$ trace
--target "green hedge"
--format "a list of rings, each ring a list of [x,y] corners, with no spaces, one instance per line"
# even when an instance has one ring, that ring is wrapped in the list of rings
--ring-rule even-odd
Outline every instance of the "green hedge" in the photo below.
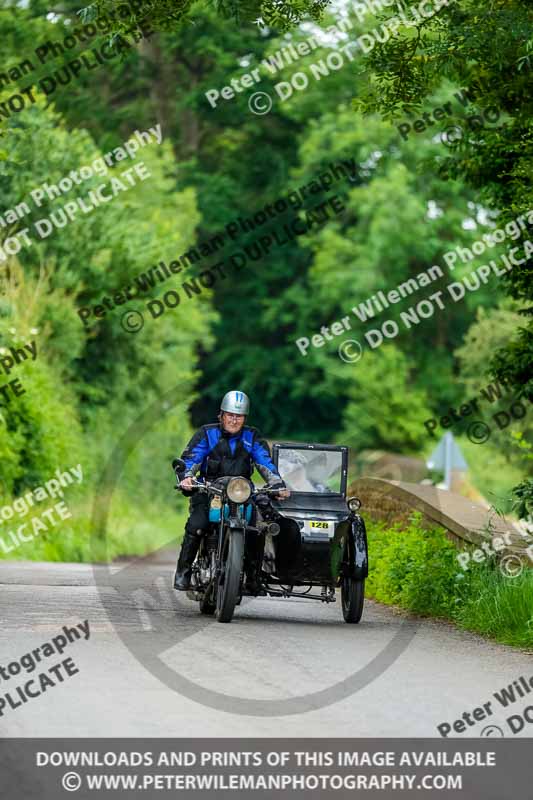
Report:
[[[379,602],[395,605],[418,614],[445,618],[466,629],[481,633],[506,644],[524,647],[533,646],[533,569],[525,569],[522,575],[514,579],[502,576],[495,558],[482,563],[471,562],[468,570],[462,571],[456,557],[458,550],[441,529],[426,530],[422,526],[419,513],[414,515],[408,528],[388,527],[379,523],[368,523],[370,572],[367,582],[367,594]]]

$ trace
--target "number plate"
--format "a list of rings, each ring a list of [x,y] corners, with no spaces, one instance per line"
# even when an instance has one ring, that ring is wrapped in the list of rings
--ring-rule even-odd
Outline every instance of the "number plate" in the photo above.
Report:
[[[310,521],[309,524],[311,529],[318,529],[329,530],[330,525],[330,521]]]

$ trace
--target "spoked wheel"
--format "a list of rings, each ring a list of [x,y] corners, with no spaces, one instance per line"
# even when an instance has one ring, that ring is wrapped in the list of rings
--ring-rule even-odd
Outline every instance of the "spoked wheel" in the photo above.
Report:
[[[343,616],[346,623],[359,623],[362,615],[364,603],[364,591],[365,581],[346,576],[342,579],[341,590],[341,595]]]
[[[231,622],[239,595],[240,583],[244,553],[244,533],[227,533],[224,548],[222,570],[218,583],[215,615],[218,622]]]

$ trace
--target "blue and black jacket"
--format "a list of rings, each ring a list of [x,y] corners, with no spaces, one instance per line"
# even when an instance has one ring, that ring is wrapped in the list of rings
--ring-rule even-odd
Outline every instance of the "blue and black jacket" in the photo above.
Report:
[[[272,461],[268,445],[256,428],[245,425],[238,434],[234,435],[224,431],[218,423],[203,425],[194,435],[183,452],[182,457],[186,465],[185,477],[194,476],[199,471],[201,477],[211,480],[225,476],[241,476],[250,479],[255,467],[267,483],[282,480],[277,469]]]

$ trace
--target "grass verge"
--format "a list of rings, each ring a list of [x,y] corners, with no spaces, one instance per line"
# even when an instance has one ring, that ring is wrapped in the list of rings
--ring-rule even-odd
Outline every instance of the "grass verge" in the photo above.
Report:
[[[52,524],[42,513],[54,504],[50,501],[35,509],[37,513],[4,522],[0,529],[0,560],[17,560],[84,563],[97,562],[109,562],[121,556],[143,556],[166,546],[177,549],[177,539],[181,540],[187,515],[185,501],[177,501],[175,511],[171,506],[145,498],[134,500],[124,493],[116,492],[111,503],[105,538],[92,534],[92,497],[79,497],[68,504],[69,518],[61,520],[56,513],[52,518],[57,524]],[[33,528],[32,518],[37,518],[41,521],[38,529]],[[20,535],[20,527],[24,522],[27,526],[21,531],[27,542]]]
[[[370,563],[370,573],[366,584],[368,596],[382,603],[397,606],[421,615],[444,618],[467,630],[474,631],[508,645],[527,648],[533,647],[533,569],[525,568],[520,577],[510,578],[502,575],[494,558],[479,564],[473,561],[466,572],[461,569],[456,557],[458,550],[440,529],[427,530],[422,527],[419,515],[415,514],[408,528],[388,527],[379,523],[369,523],[368,532]]]

